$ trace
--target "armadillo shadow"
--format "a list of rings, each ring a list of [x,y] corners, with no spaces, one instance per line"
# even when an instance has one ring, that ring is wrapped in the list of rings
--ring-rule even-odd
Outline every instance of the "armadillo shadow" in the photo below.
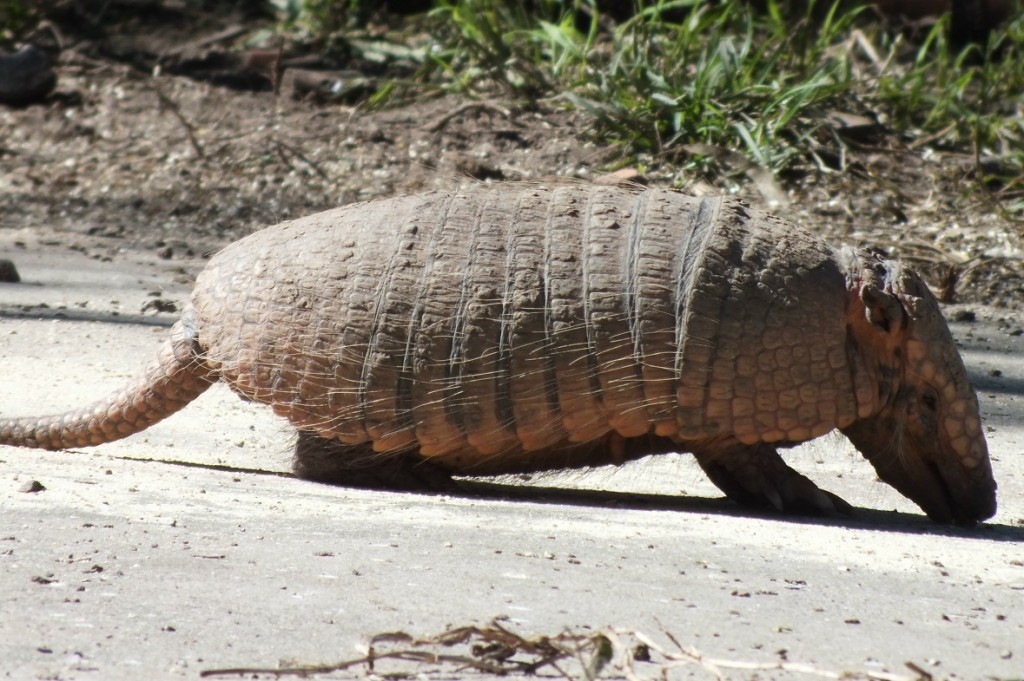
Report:
[[[1019,396],[1024,396],[1024,376],[993,375],[988,372],[973,371],[968,367],[968,375],[975,390],[980,393],[998,393]]]
[[[1024,527],[988,522],[973,528],[937,524],[921,514],[853,507],[853,513],[847,516],[797,515],[742,507],[725,498],[715,498],[568,488],[530,484],[520,484],[477,478],[458,478],[458,489],[434,492],[376,490],[380,494],[415,494],[423,496],[442,495],[473,500],[513,501],[546,505],[662,511],[764,520],[798,526],[807,525],[868,530],[898,534],[951,537],[1013,543],[1024,543]],[[291,478],[296,476],[286,472],[175,460],[116,457],[123,460],[189,467],[235,474],[244,474]],[[319,484],[306,481],[302,484]]]
[[[532,503],[640,510],[654,510],[766,520],[797,525],[815,525],[870,530],[903,534],[948,536],[1014,543],[1024,541],[1024,526],[986,523],[973,528],[966,528],[934,523],[922,514],[854,507],[852,516],[795,515],[747,508],[738,505],[725,498],[665,495],[508,484],[477,480],[460,480],[463,496],[476,498],[511,499]]]
[[[114,314],[109,311],[97,311],[85,309],[57,308],[32,306],[24,309],[12,309],[8,307],[0,307],[0,320],[6,319],[15,320],[55,320],[81,322],[93,322],[116,325],[129,326],[144,326],[170,329],[176,320],[176,314],[172,315],[155,316],[142,313],[138,314],[126,314],[122,313]],[[139,358],[140,365],[144,358]]]
[[[972,328],[963,324],[951,324],[950,328],[954,333],[964,361],[968,376],[974,389],[983,397],[987,394],[991,397],[1001,394],[1005,395],[1024,396],[1024,334],[1009,331],[990,322],[974,324]]]

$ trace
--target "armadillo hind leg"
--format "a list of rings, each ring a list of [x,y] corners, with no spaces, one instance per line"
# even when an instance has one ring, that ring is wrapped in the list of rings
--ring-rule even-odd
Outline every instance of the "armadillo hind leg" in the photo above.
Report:
[[[849,514],[853,508],[840,497],[819,488],[810,480],[786,464],[773,446],[763,443],[750,445],[734,444],[693,448],[699,464],[714,484],[735,502],[748,507],[773,508],[780,511],[803,513]]]
[[[374,451],[369,443],[353,445],[322,437],[313,432],[299,430],[293,458],[293,472],[298,478],[341,486],[363,488],[431,492],[447,492],[457,489],[457,484],[443,468],[420,457],[414,452],[395,452],[383,453]]]

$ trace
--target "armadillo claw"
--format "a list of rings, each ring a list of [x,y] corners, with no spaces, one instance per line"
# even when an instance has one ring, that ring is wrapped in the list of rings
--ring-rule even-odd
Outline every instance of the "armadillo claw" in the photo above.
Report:
[[[819,487],[819,492],[827,497],[830,503],[830,510],[827,511],[823,510],[827,515],[840,515],[847,516],[852,515],[854,510],[853,506],[840,497],[826,490],[821,490]]]
[[[785,469],[777,471],[774,479],[765,483],[778,485],[784,488],[783,496],[785,503],[783,510],[793,512],[819,514],[830,516],[841,515],[850,515],[854,508],[847,502],[835,494],[821,489],[810,480],[786,465],[779,459]]]
[[[834,516],[851,514],[854,508],[840,497],[817,487],[812,481],[788,466],[774,448],[766,444],[745,445],[735,444],[730,446],[695,450],[694,454],[702,468],[714,484],[732,500],[742,505],[757,508],[769,508],[783,512]]]

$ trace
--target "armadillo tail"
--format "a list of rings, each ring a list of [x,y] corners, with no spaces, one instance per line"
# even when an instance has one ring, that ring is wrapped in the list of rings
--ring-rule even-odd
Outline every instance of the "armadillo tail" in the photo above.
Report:
[[[214,372],[203,360],[197,344],[193,325],[184,319],[174,325],[170,339],[165,343],[158,356],[141,376],[117,393],[88,407],[58,415],[0,419],[0,444],[53,450],[97,445],[123,438],[145,429],[179,410],[206,390],[215,379]]]

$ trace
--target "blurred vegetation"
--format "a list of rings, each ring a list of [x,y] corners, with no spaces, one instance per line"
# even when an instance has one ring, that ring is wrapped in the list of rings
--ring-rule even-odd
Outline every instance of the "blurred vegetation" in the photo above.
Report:
[[[695,144],[741,151],[753,161],[777,174],[811,158],[820,165],[841,166],[842,130],[834,126],[833,113],[851,114],[895,132],[905,143],[957,150],[998,162],[985,170],[1016,178],[1024,167],[1021,106],[1024,89],[1024,21],[1017,19],[982,43],[960,47],[950,44],[947,16],[914,41],[880,24],[869,9],[835,4],[795,3],[701,2],[694,0],[666,0],[641,4],[623,21],[608,21],[593,0],[533,2],[528,12],[520,4],[495,0],[437,1],[429,16],[431,83],[437,87],[483,97],[497,86],[525,100],[540,98],[592,112],[600,126],[595,135],[621,144],[634,157],[680,156],[700,164]]]
[[[908,145],[958,151],[976,158],[983,182],[1012,182],[1024,172],[1024,123],[1020,112],[1024,90],[1024,20],[1016,18],[980,42],[964,46],[951,43],[948,15],[912,36],[883,24],[871,8],[848,2],[822,2],[655,0],[630,3],[589,0],[436,0],[402,4],[402,13],[420,10],[421,14],[391,27],[389,39],[414,49],[415,78],[386,85],[371,102],[379,107],[399,97],[446,91],[485,99],[498,91],[527,105],[534,102],[585,109],[596,117],[595,136],[623,146],[623,163],[643,164],[670,160],[682,169],[709,172],[707,151],[734,150],[777,175],[801,164],[843,170],[844,128],[836,125],[836,113],[879,127]],[[369,23],[381,19],[381,4],[355,0],[288,0],[301,3],[289,15],[323,45],[329,35],[352,35],[357,42]]]
[[[0,5],[0,44],[7,43],[38,20],[36,3],[25,0],[1,0]]]
[[[365,103],[370,106],[394,105],[409,98],[452,92],[471,98],[508,97],[525,106],[546,105],[584,109],[595,117],[594,136],[622,146],[622,164],[646,165],[671,161],[682,173],[696,168],[709,173],[714,149],[736,151],[777,176],[805,166],[843,171],[851,127],[873,128],[911,148],[952,150],[976,158],[979,185],[1017,183],[1024,170],[1024,18],[1013,18],[978,44],[953,45],[948,16],[912,35],[883,24],[872,9],[847,2],[761,0],[704,2],[697,0],[530,0],[522,3],[509,0],[235,0],[234,7],[259,5],[274,12],[277,36],[314,45],[326,52],[374,64],[385,77]],[[0,6],[0,30],[13,36],[36,16],[31,0],[5,0]],[[80,0],[101,14],[109,3]],[[185,0],[206,7],[219,3]]]

